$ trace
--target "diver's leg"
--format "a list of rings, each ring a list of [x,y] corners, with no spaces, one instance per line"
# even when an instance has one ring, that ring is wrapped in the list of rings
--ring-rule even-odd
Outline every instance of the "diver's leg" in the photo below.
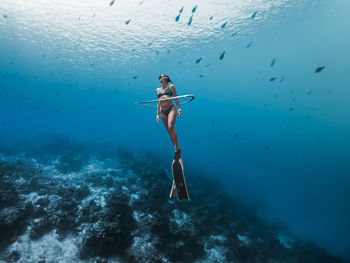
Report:
[[[162,112],[160,110],[160,115],[164,125],[167,131],[168,131],[168,116]]]
[[[168,128],[169,134],[172,139],[175,148],[175,152],[177,152],[179,150],[178,145],[178,141],[177,134],[174,127],[177,113],[176,110],[175,106],[173,106],[168,116]]]
[[[165,113],[161,112],[161,118],[163,122],[165,127],[167,130],[169,134],[170,135],[168,125],[168,117]],[[174,144],[172,137],[170,136],[170,138],[173,144]]]

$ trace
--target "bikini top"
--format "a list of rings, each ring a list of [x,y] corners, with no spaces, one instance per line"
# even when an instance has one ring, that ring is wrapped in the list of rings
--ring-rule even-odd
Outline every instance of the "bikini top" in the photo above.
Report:
[[[158,90],[157,89],[157,94],[158,98],[164,95],[168,95],[173,96],[173,94],[169,86],[168,87],[165,91],[164,93],[163,93]]]

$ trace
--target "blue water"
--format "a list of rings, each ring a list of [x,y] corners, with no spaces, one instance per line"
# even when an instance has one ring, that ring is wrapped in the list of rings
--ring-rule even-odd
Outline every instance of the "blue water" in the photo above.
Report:
[[[349,71],[350,51],[349,16],[350,2],[346,0],[328,1],[295,0],[207,1],[83,1],[1,0],[0,5],[0,139],[4,142],[27,140],[34,141],[50,135],[65,135],[76,141],[113,143],[136,149],[151,148],[161,159],[171,161],[174,149],[163,123],[156,122],[156,108],[133,104],[137,101],[156,99],[155,89],[160,86],[157,75],[167,73],[173,81],[179,95],[194,94],[196,99],[182,106],[182,116],[177,118],[175,126],[185,166],[222,181],[227,191],[253,205],[268,220],[285,222],[294,233],[327,249],[330,253],[350,259],[350,98]],[[325,66],[321,72],[314,72],[320,66]]]

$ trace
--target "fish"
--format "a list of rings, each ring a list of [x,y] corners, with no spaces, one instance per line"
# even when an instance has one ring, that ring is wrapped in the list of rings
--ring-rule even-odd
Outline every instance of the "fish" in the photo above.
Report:
[[[189,19],[188,25],[191,25],[192,21],[193,14]]]
[[[325,67],[323,66],[318,67],[315,71],[315,73],[318,73],[322,71]]]
[[[159,52],[157,51],[154,52],[159,56]]]
[[[182,7],[179,11],[180,15],[183,11],[184,7]]]
[[[237,35],[238,32],[235,32],[234,34],[233,32],[231,36],[234,37],[236,35]]]
[[[112,6],[115,2],[115,0],[112,0],[109,5],[110,6]]]
[[[220,55],[220,59],[221,61],[224,57],[225,51],[222,51],[224,52]]]
[[[269,150],[270,146],[266,146],[265,149],[265,150]]]
[[[130,23],[131,19],[130,19],[125,22],[126,25]]]
[[[273,67],[275,63],[276,59],[274,58],[270,64],[270,67]]]
[[[151,46],[153,42],[152,42],[147,45],[150,46]]]
[[[313,92],[311,91],[312,90],[308,91],[307,95],[309,95]]]
[[[280,83],[284,80],[285,76],[284,76],[280,79]]]
[[[211,16],[210,19],[211,21],[213,18],[213,16]]]
[[[277,79],[275,78],[277,77],[271,77],[270,80],[271,82]]]
[[[196,60],[197,65],[201,60],[203,58],[200,58]]]
[[[133,80],[134,79],[138,78],[137,74],[136,76],[133,76]]]
[[[178,22],[180,17],[180,13],[175,19],[176,22]]]
[[[225,28],[225,27],[227,23],[226,21],[225,23],[221,25],[221,28]]]
[[[205,78],[204,77],[201,73],[200,76],[201,78]]]
[[[253,41],[251,41],[246,47],[248,48],[252,45]]]
[[[254,19],[258,11],[256,11],[252,14],[251,18]]]
[[[197,5],[192,9],[192,13],[195,13],[197,6]]]
[[[3,14],[3,17],[7,19],[9,17],[5,14]]]

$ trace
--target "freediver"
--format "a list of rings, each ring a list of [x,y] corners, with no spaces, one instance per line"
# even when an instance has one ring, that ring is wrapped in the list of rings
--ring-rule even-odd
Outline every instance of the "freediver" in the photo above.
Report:
[[[161,118],[164,124],[164,125],[168,132],[175,149],[174,159],[177,160],[181,157],[181,150],[178,146],[178,141],[177,134],[174,127],[177,113],[181,118],[181,110],[180,106],[179,99],[175,99],[176,104],[178,109],[177,112],[172,100],[158,101],[157,108],[157,112],[156,121],[160,123],[159,116],[159,110],[161,113]],[[158,78],[163,87],[157,88],[156,93],[159,100],[162,96],[162,100],[163,99],[169,98],[177,96],[176,90],[173,84],[172,85],[168,85],[169,82],[173,83],[169,76],[165,74],[161,74]]]

